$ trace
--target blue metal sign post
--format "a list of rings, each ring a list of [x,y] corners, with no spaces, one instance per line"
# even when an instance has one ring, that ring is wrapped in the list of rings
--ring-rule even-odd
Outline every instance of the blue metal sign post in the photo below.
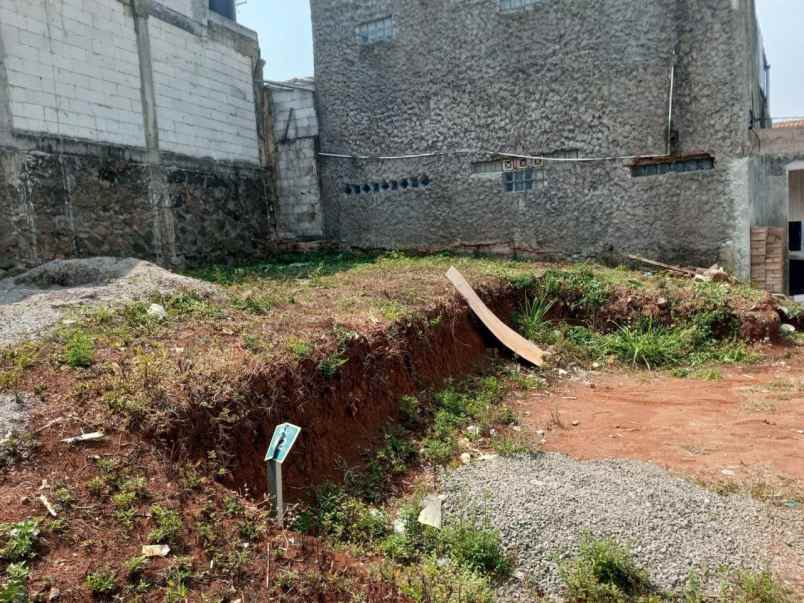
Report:
[[[300,427],[288,423],[284,423],[276,427],[265,458],[267,465],[267,471],[268,481],[272,502],[276,511],[276,518],[279,525],[283,527],[284,517],[284,507],[282,477],[282,466],[301,431]]]

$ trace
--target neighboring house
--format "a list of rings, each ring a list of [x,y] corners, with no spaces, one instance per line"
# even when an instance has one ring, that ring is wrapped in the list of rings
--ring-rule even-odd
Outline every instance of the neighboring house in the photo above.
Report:
[[[548,258],[602,258],[630,252],[665,261],[705,266],[720,262],[747,280],[751,274],[752,227],[787,227],[789,207],[786,172],[798,151],[794,149],[772,160],[760,155],[759,134],[769,126],[769,70],[752,0],[474,0],[468,3],[451,0],[375,0],[363,3],[334,0],[311,0],[320,129],[320,164],[325,236],[348,246],[369,248],[460,249],[528,254]],[[769,280],[776,267],[754,277],[772,290],[784,287]],[[768,169],[784,181],[781,195],[771,192]],[[755,234],[755,248],[767,235],[769,251],[779,230]]]
[[[0,269],[33,264],[53,258],[98,255],[135,256],[170,264],[263,256],[274,236],[270,150],[264,144],[265,107],[262,91],[262,65],[256,33],[236,24],[233,0],[1,0],[0,11]]]

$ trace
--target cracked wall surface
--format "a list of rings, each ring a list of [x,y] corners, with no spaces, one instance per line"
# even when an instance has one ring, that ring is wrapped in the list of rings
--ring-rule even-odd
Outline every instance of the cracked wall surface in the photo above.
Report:
[[[739,270],[738,246],[741,235],[737,213],[746,200],[747,170],[737,162],[752,151],[748,130],[758,75],[753,71],[757,29],[751,0],[679,0],[665,3],[636,0],[542,2],[527,10],[505,14],[498,12],[496,0],[453,1],[377,0],[369,3],[312,0],[322,152],[377,157],[444,151],[438,157],[398,160],[321,158],[321,174],[326,236],[349,246],[389,248],[468,248],[521,251],[551,257],[599,257],[612,251],[641,253],[671,261],[708,265],[719,260]],[[675,51],[677,64],[673,119],[673,153],[707,152],[715,157],[715,170],[633,178],[626,160],[571,164],[546,163],[543,185],[530,192],[504,193],[500,175],[473,174],[472,163],[492,159],[498,151],[534,155],[575,150],[582,156],[661,155],[666,150],[669,78]],[[360,23],[392,15],[395,39],[362,46],[355,32]],[[383,182],[426,176],[431,186],[383,192]],[[370,193],[346,194],[349,183],[372,187]]]

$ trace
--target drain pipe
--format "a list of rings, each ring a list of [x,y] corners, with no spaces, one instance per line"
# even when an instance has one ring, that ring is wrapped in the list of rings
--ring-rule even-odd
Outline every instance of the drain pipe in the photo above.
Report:
[[[666,154],[668,157],[671,153],[672,128],[673,118],[674,92],[675,80],[676,60],[677,54],[675,50],[673,53],[670,74],[668,112],[666,142]]]

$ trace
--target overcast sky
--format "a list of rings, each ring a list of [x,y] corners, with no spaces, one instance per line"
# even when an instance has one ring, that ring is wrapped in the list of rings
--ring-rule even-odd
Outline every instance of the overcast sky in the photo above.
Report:
[[[244,25],[259,32],[263,56],[267,62],[266,75],[268,79],[282,80],[297,77],[313,75],[312,40],[308,0],[247,0],[239,8],[239,21]],[[804,117],[804,18],[804,0],[756,0],[769,61],[771,65],[771,91],[772,113],[774,117]]]

